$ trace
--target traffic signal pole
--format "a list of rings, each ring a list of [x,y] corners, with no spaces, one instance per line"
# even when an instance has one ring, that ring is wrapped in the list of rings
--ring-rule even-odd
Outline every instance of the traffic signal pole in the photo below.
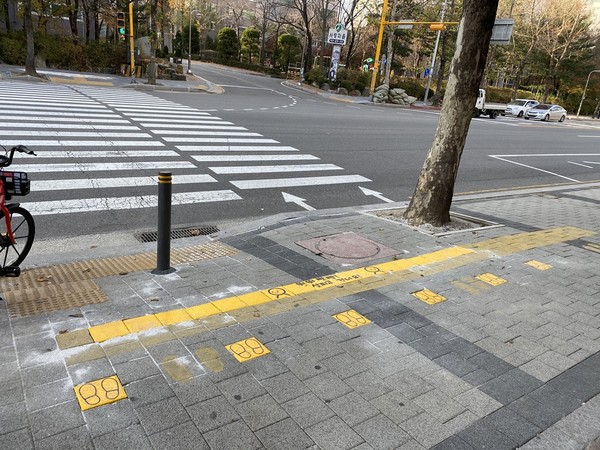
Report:
[[[135,82],[135,58],[134,39],[133,16],[133,3],[131,0],[128,5],[129,7],[129,37],[130,55],[131,77],[131,83],[134,84]]]

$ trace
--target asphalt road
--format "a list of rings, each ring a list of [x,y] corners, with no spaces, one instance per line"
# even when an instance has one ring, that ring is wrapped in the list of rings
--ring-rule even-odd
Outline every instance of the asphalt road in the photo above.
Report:
[[[193,71],[226,89],[223,95],[97,89],[82,87],[36,87],[37,93],[11,101],[13,86],[0,95],[4,110],[0,123],[7,138],[33,145],[40,155],[36,160],[15,160],[15,170],[23,163],[34,181],[31,195],[21,199],[34,213],[40,239],[155,228],[157,212],[155,205],[156,184],[146,182],[161,169],[171,170],[175,179],[172,227],[227,224],[278,213],[408,200],[434,135],[439,116],[438,112],[342,102],[284,85],[282,80],[196,63]],[[456,193],[564,183],[581,183],[600,179],[600,122],[569,120],[565,123],[542,123],[502,117],[473,119],[455,188]],[[119,120],[134,131],[100,130],[98,120],[84,117],[94,111]],[[81,125],[64,122],[61,129],[56,123],[58,114],[66,114]],[[44,123],[43,128],[32,128],[35,122]],[[182,114],[192,115],[187,122]],[[131,185],[133,178],[142,184]]]

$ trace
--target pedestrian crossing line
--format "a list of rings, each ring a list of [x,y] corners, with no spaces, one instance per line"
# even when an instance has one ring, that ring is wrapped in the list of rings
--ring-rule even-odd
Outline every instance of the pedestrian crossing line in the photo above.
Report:
[[[34,99],[24,99],[22,94],[18,94],[16,95],[0,95],[0,102],[8,102],[19,105],[26,104],[42,104],[63,105],[76,104],[79,106],[85,106],[94,105],[96,108],[99,104],[97,101],[84,98],[83,96],[81,99],[59,100],[54,96],[49,95],[45,96],[40,95],[36,95]]]
[[[56,151],[38,150],[37,151],[36,155],[21,154],[22,157],[31,159],[34,158],[72,158],[76,157],[85,158],[101,158],[126,157],[130,158],[143,157],[179,157],[179,155],[176,151],[170,150],[94,150],[90,151],[84,150]]]
[[[98,130],[122,130],[120,131],[130,130],[141,131],[140,127],[133,125],[111,125],[88,123],[90,124],[57,124],[39,123],[7,122],[0,122],[0,128],[5,128],[10,127],[14,128],[43,129],[75,129]]]
[[[46,164],[40,165],[36,164],[26,165],[19,165],[19,170],[22,171],[32,173],[57,172],[89,172],[94,171],[107,172],[113,170],[117,171],[136,170],[147,170],[154,169],[158,170],[170,168],[197,168],[194,164],[188,161],[162,161],[150,162],[145,161],[141,162],[123,162],[109,163],[105,162],[99,163],[91,163],[85,162],[57,164]]]
[[[106,178],[78,179],[42,180],[31,180],[32,191],[54,191],[61,190],[110,188],[156,186],[158,185],[158,176],[149,176],[145,177]],[[218,180],[207,174],[195,174],[193,175],[177,175],[172,177],[172,181],[173,185],[190,184],[214,183]]]
[[[110,141],[106,140],[96,141],[74,140],[34,140],[20,139],[18,140],[2,140],[1,144],[6,147],[10,147],[18,145],[24,145],[30,147],[35,147],[39,146],[44,147],[56,146],[73,147],[95,147],[99,146],[106,147],[121,147],[134,146],[138,147],[142,146],[157,147],[162,147],[166,146],[162,142],[154,140],[144,141],[131,140],[127,141]]]
[[[206,136],[249,136],[262,136],[262,134],[253,132],[241,131],[216,131],[194,130],[169,130],[151,129],[149,131],[155,134],[163,135],[183,135]]]
[[[163,108],[159,108],[155,107],[151,108],[122,108],[113,106],[117,111],[123,114],[141,114],[162,111],[164,116],[166,114],[182,115],[187,116],[191,115],[196,116],[201,116],[209,114],[207,113],[202,113],[192,109],[184,108],[186,109],[170,108],[165,107]]]
[[[224,121],[220,118],[214,116],[210,117],[205,116],[193,119],[188,117],[184,118],[172,118],[172,116],[160,118],[150,117],[129,117],[130,120],[134,120],[141,123],[145,126],[157,126],[149,123],[154,122],[158,124],[174,124],[178,125],[189,124],[203,124],[234,125],[233,122]],[[151,125],[147,125],[143,123],[143,122],[150,124]]]
[[[150,134],[142,132],[121,133],[111,132],[74,132],[52,131],[47,131],[35,130],[31,131],[25,130],[3,130],[2,133],[5,136],[15,136],[38,137],[83,137],[106,138],[122,138],[126,137],[133,138],[153,138]]]
[[[282,155],[192,155],[192,158],[200,162],[220,162],[243,161],[274,161],[297,160],[319,160],[319,158],[313,155],[307,154],[286,154]]]
[[[179,129],[184,128],[187,130],[207,130],[205,129],[214,130],[247,130],[247,128],[240,126],[232,126],[226,125],[222,123],[205,125],[196,125],[194,121],[193,124],[189,124],[182,126],[179,122],[178,124],[166,123],[142,123],[139,125],[149,128],[164,128],[168,129],[175,128]],[[157,130],[161,132],[164,130]],[[156,130],[150,130],[154,132]]]
[[[300,151],[292,146],[250,146],[252,145],[244,146],[237,145],[205,146],[189,146],[182,145],[174,147],[185,152],[211,152],[215,151],[222,152],[259,151]]]
[[[48,107],[44,106],[24,105],[20,105],[20,109],[28,111],[30,110],[38,112],[63,112],[65,107]],[[87,107],[83,108],[69,107],[69,112],[74,113],[87,113],[90,109]],[[115,113],[109,110],[105,107],[101,107],[108,113],[114,115]],[[6,110],[2,108],[2,112],[6,112]],[[26,114],[24,111],[22,114]]]
[[[100,118],[92,117],[78,117],[75,115],[65,117],[39,116],[27,116],[19,117],[4,115],[0,115],[0,120],[11,120],[20,119],[20,123],[41,122],[47,123],[52,122],[87,123],[96,124],[100,123],[129,124],[132,122],[115,115],[110,118],[104,118],[112,116],[108,115],[101,115]]]
[[[290,187],[311,186],[337,184],[339,184],[370,182],[373,181],[360,175],[347,175],[343,176],[306,177],[294,178],[269,179],[253,180],[236,180],[229,182],[241,190]]]
[[[278,141],[271,139],[257,139],[235,138],[194,138],[164,137],[163,139],[168,142],[182,142],[215,143],[275,143],[279,143]]]
[[[1,114],[11,114],[8,116],[1,116],[4,117],[8,117],[10,121],[15,119],[15,115],[19,116],[21,115],[31,117],[39,117],[39,120],[53,120],[54,117],[61,117],[73,119],[92,118],[102,119],[102,118],[122,121],[127,120],[111,111],[107,111],[102,113],[80,113],[70,112],[52,111],[44,112],[44,116],[31,116],[32,111],[10,110],[2,109]]]
[[[315,171],[344,170],[342,168],[333,164],[298,164],[296,165],[281,165],[259,166],[233,166],[211,167],[208,168],[217,174],[244,174],[267,173],[281,173],[292,172]]]
[[[144,208],[156,208],[158,203],[158,196],[154,195],[147,195],[143,196],[89,198],[70,200],[64,200],[37,202],[27,203],[27,209],[34,215],[49,215],[58,213],[63,214],[101,211],[104,213],[108,210],[141,209]],[[177,193],[172,194],[172,206],[200,203],[220,202],[225,201],[242,200],[242,197],[230,190],[218,190],[214,191],[208,191]]]
[[[41,102],[21,99],[13,101],[0,100],[0,106],[7,105],[17,105],[21,108],[26,107],[33,107],[37,108],[39,105],[45,107],[50,107],[55,106],[60,108],[71,107],[81,107],[87,110],[92,109],[106,109],[106,106],[97,103],[89,104],[75,103],[71,102],[67,103],[63,103],[43,101]]]

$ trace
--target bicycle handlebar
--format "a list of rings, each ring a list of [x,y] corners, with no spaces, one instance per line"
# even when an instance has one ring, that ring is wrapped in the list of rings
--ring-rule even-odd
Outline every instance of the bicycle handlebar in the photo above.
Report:
[[[4,149],[6,153],[5,155],[0,155],[0,167],[9,167],[12,163],[13,157],[15,152],[25,153],[36,156],[34,152],[23,145],[18,145],[13,147],[9,150]],[[10,155],[8,157],[6,154]]]

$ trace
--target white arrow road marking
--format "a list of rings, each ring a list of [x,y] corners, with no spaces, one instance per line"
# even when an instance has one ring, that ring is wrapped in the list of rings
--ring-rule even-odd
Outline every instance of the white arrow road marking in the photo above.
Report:
[[[394,202],[394,201],[383,196],[382,193],[366,188],[362,187],[360,187],[359,185],[359,188],[363,193],[364,194],[368,196],[373,196],[385,202],[390,203]]]
[[[97,211],[149,208],[156,208],[158,201],[158,196],[154,195],[148,195],[146,196],[116,197],[106,198],[94,198],[71,200],[47,201],[43,202],[27,203],[26,208],[34,215],[46,215],[60,213],[75,213]],[[172,205],[181,205],[199,203],[216,202],[236,200],[241,200],[242,198],[231,190],[223,190],[219,191],[192,192],[173,194],[172,199]]]
[[[306,200],[302,198],[283,192],[282,193],[285,202],[288,203],[294,203],[303,208],[309,211],[316,210],[315,208],[305,203]]]

